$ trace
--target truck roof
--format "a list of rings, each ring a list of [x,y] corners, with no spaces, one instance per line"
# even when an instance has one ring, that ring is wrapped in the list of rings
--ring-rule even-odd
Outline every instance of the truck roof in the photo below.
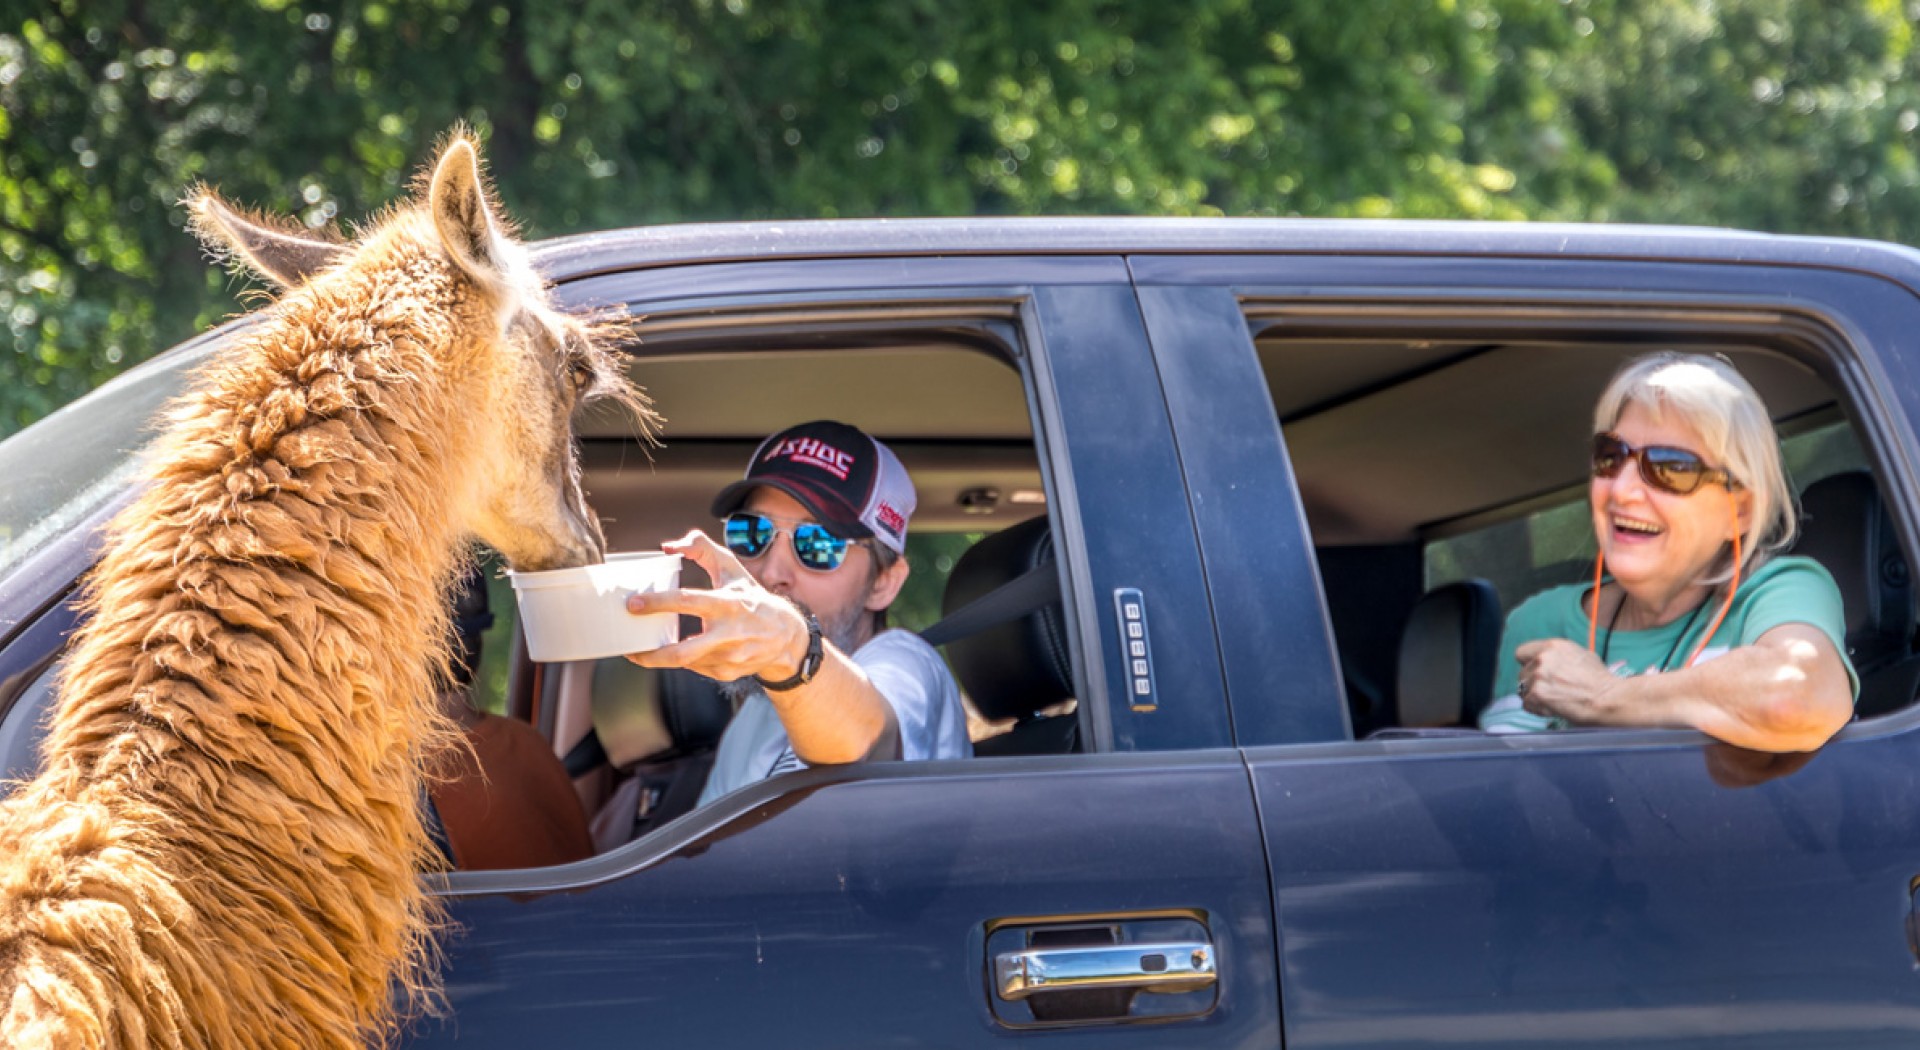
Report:
[[[1881,241],[1759,233],[1723,228],[1649,225],[1350,219],[1098,217],[1093,216],[761,221],[632,227],[554,238],[530,246],[537,264],[567,280],[607,272],[674,265],[779,259],[986,255],[1229,254],[1238,253],[1365,254],[1699,260],[1806,265],[1878,273],[1920,289],[1920,251]]]

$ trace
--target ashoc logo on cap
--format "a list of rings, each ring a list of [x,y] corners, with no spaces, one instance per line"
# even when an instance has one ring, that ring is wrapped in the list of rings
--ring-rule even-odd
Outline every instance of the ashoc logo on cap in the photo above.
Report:
[[[781,442],[764,457],[762,462],[768,462],[780,458],[786,458],[798,464],[817,467],[841,481],[846,481],[855,462],[855,454],[839,449],[816,438],[788,438]]]
[[[876,538],[884,547],[904,554],[904,542],[917,502],[912,480],[891,449],[856,427],[827,419],[794,426],[768,437],[751,457],[746,477],[720,491],[711,508],[721,518],[740,508],[754,488],[764,485],[778,488],[802,504],[819,522],[848,539]]]

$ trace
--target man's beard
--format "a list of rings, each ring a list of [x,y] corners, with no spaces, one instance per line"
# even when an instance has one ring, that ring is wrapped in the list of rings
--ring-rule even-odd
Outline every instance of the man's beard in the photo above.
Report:
[[[836,617],[816,615],[819,620],[823,637],[841,651],[850,657],[858,646],[856,641],[862,628],[872,615],[861,603],[852,603]],[[803,613],[808,611],[802,606]]]
[[[861,603],[853,603],[836,615],[823,616],[815,614],[820,623],[822,636],[843,653],[851,657],[856,648],[855,641],[866,618],[872,615]],[[737,710],[749,699],[757,695],[764,695],[765,691],[758,677],[750,675],[734,681],[719,683],[720,694]],[[810,611],[801,603],[788,599],[804,614]]]

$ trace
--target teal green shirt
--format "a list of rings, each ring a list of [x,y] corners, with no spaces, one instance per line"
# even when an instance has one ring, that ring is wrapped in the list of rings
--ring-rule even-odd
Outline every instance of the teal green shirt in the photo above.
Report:
[[[1695,663],[1704,663],[1735,647],[1752,644],[1769,630],[1788,623],[1807,624],[1825,633],[1841,655],[1856,700],[1860,683],[1846,655],[1844,609],[1837,585],[1821,564],[1804,557],[1774,558],[1742,580],[1725,619]],[[1492,733],[1514,733],[1566,728],[1565,720],[1525,712],[1516,693],[1519,670],[1515,649],[1527,642],[1558,637],[1584,643],[1590,626],[1584,603],[1590,584],[1575,584],[1542,591],[1516,607],[1507,619],[1494,686],[1494,700],[1479,718],[1480,728]],[[1606,624],[1600,624],[1596,645],[1614,674],[1625,677],[1679,668],[1692,652],[1718,612],[1719,600],[1711,597],[1695,616],[1683,616],[1668,624],[1643,630],[1608,632]]]

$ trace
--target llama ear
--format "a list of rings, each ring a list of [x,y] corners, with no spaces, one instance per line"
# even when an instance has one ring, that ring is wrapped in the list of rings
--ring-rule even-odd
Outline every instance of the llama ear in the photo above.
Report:
[[[247,217],[207,190],[200,190],[189,197],[187,204],[191,214],[193,229],[207,247],[216,253],[239,259],[255,272],[285,289],[297,286],[339,259],[346,250],[345,245],[301,237]]]
[[[444,246],[458,266],[483,285],[491,286],[499,284],[509,265],[502,255],[499,231],[488,205],[480,174],[477,154],[469,140],[458,138],[442,154],[431,179],[429,197],[430,212]]]

